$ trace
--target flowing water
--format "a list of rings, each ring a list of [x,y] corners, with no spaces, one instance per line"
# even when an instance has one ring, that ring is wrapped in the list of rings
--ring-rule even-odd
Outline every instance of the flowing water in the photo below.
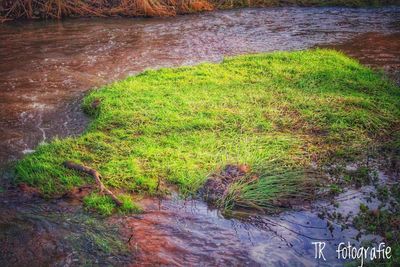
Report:
[[[379,236],[367,235],[360,235],[359,231],[352,227],[352,220],[359,211],[360,203],[366,204],[370,209],[376,209],[381,203],[377,198],[371,197],[370,193],[376,190],[374,186],[364,186],[358,189],[350,189],[334,198],[328,201],[320,201],[300,210],[284,212],[278,216],[269,216],[253,214],[235,214],[233,218],[226,218],[217,210],[210,209],[204,202],[196,200],[184,201],[175,196],[157,203],[152,200],[142,203],[147,211],[144,215],[116,220],[117,224],[123,226],[125,236],[132,236],[129,244],[132,249],[137,251],[136,258],[137,267],[145,262],[153,266],[163,265],[194,266],[316,266],[342,266],[346,261],[337,258],[336,249],[340,242],[349,242],[358,246],[367,241],[379,242],[383,239]],[[314,259],[315,247],[312,242],[326,242],[324,253],[326,261]],[[384,173],[379,171],[379,177],[381,182],[393,181]],[[341,219],[336,219],[338,213]]]
[[[26,22],[0,25],[0,167],[31,152],[41,142],[46,142],[57,136],[62,137],[81,133],[88,121],[78,106],[85,91],[139,72],[145,69],[194,64],[203,61],[219,61],[225,56],[256,52],[304,49],[319,46],[335,48],[357,58],[363,63],[375,68],[382,68],[398,82],[400,61],[400,7],[388,7],[376,9],[324,8],[283,8],[234,10],[158,19],[134,19],[122,18],[100,19],[74,19],[57,22]],[[331,264],[343,265],[334,256],[334,245],[342,241],[360,242],[357,230],[319,215],[322,209],[337,210],[329,203],[319,202],[300,211],[288,211],[279,216],[253,216],[249,218],[225,218],[216,210],[211,210],[201,201],[181,201],[177,196],[158,202],[151,200],[142,201],[147,211],[144,215],[106,219],[88,217],[78,206],[62,201],[45,202],[35,197],[23,197],[13,190],[0,194],[0,266],[7,266],[77,266],[84,263],[98,265],[126,265],[130,263],[139,265],[145,261],[152,265],[201,265],[306,266],[318,265],[311,242],[323,239],[330,245],[327,254]],[[357,212],[358,206],[370,189],[366,187],[358,190],[349,190],[338,197],[339,207],[351,222],[350,212]],[[112,241],[111,235],[129,245],[129,254]],[[121,230],[120,237],[110,225],[119,226]],[[380,239],[363,235],[362,239]],[[378,205],[373,201],[369,205]]]

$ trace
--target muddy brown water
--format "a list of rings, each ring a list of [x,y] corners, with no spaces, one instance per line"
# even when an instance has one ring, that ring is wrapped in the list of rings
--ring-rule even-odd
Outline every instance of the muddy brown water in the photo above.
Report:
[[[256,52],[304,49],[319,46],[335,48],[357,58],[363,63],[375,68],[382,68],[393,78],[399,82],[400,7],[388,7],[376,9],[322,8],[294,8],[244,9],[159,19],[74,19],[58,22],[27,22],[0,25],[0,165],[4,166],[30,152],[41,142],[47,142],[57,136],[62,137],[81,133],[89,122],[79,107],[80,100],[86,91],[150,68],[196,64],[202,61],[220,61],[224,56]],[[355,190],[351,188],[338,197],[339,209],[322,201],[298,211],[288,211],[278,216],[254,216],[250,219],[226,218],[217,210],[209,209],[204,202],[196,200],[184,201],[175,195],[163,201],[143,200],[146,213],[142,215],[104,219],[88,215],[79,204],[56,200],[49,202],[11,190],[0,194],[0,266],[52,266],[109,265],[120,266],[133,265],[142,266],[145,261],[148,265],[259,266],[342,266],[343,262],[336,259],[334,251],[336,243],[349,241],[359,244],[362,239],[380,239],[380,237],[363,235],[360,240],[357,230],[351,227],[344,229],[340,223],[318,216],[320,209],[339,210],[345,215],[356,213],[360,202],[364,202],[371,188],[365,187]],[[329,259],[329,264],[314,259],[314,248],[310,242],[324,239],[328,244],[326,255]],[[129,246],[128,253],[112,240],[119,240]],[[383,181],[388,179],[384,173],[380,172]],[[376,206],[378,202],[372,201],[368,205]],[[110,226],[119,226],[119,231]]]

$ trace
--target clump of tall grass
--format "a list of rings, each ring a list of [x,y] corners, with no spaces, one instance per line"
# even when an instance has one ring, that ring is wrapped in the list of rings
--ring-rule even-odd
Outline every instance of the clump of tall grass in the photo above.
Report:
[[[24,19],[49,18],[54,18],[59,19],[63,17],[100,16],[172,16],[177,14],[212,10],[213,6],[209,1],[205,0],[113,0],[23,0],[17,0],[13,1],[5,0],[0,0],[0,21],[4,21],[23,18]]]
[[[263,172],[261,177],[253,176],[250,177],[246,176],[231,184],[228,189],[227,192],[221,200],[218,205],[222,208],[227,211],[238,208],[253,209],[270,213],[274,213],[298,204],[302,204],[314,200],[317,194],[318,189],[324,177],[316,171],[312,170],[307,171],[299,169],[282,169],[276,167],[269,170],[271,171]]]
[[[17,19],[27,19],[50,18],[59,19],[63,17],[100,16],[173,16],[177,14],[184,14],[193,12],[210,11],[216,9],[225,9],[243,7],[259,7],[282,6],[294,5],[299,6],[330,6],[334,5],[345,6],[390,5],[399,4],[397,0],[325,0],[242,0],[0,0],[0,22]]]
[[[88,210],[92,210],[97,212],[103,215],[108,216],[118,211],[121,214],[128,214],[133,213],[137,214],[142,212],[142,208],[135,203],[129,195],[125,195],[123,194],[118,196],[118,199],[121,201],[122,205],[118,207],[116,206],[115,201],[106,195],[101,195],[97,193],[91,193],[90,195],[86,196],[83,200],[85,206]]]

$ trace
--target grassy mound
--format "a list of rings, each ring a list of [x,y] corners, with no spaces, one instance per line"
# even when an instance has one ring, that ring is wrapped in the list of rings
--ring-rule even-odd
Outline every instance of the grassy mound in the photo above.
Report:
[[[154,193],[160,180],[178,186],[182,193],[192,193],[200,188],[209,175],[229,164],[243,163],[251,167],[251,175],[271,178],[270,167],[281,169],[307,168],[311,163],[342,158],[355,159],[370,145],[378,143],[380,139],[391,135],[391,129],[400,123],[400,90],[391,82],[355,61],[337,52],[328,50],[307,51],[249,55],[226,59],[220,64],[202,64],[198,66],[152,70],[91,92],[84,100],[83,107],[94,119],[84,134],[79,137],[53,141],[39,146],[36,152],[27,156],[16,165],[17,180],[38,188],[45,195],[50,196],[66,192],[73,187],[93,182],[91,178],[63,167],[62,163],[67,159],[95,168],[102,174],[104,185],[120,191]],[[256,187],[275,187],[267,191],[285,190],[276,177],[271,182],[258,182]],[[262,191],[251,185],[246,194]],[[290,188],[295,188],[294,180],[291,176]],[[274,197],[267,194],[268,200]]]

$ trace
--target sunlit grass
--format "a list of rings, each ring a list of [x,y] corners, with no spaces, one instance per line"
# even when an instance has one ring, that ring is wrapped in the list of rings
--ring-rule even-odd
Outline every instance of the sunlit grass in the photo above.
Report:
[[[324,177],[320,176],[317,172],[301,170],[279,169],[272,165],[270,169],[264,173],[259,177],[253,178],[245,177],[234,183],[229,186],[227,194],[217,204],[217,206],[227,211],[237,208],[253,209],[275,213],[293,205],[299,205],[305,203],[314,199],[316,195],[316,191],[324,181]]]
[[[117,209],[114,201],[108,196],[104,195],[100,195],[96,193],[92,193],[84,198],[83,201],[86,208],[90,210],[96,211],[101,214],[107,216],[113,214]],[[118,197],[122,204],[118,209],[119,212],[123,214],[136,213],[141,213],[142,211],[141,207],[134,203],[129,195],[120,195]]]
[[[78,137],[56,140],[48,144],[40,145],[35,153],[27,156],[17,164],[17,180],[39,188],[44,195],[51,196],[61,194],[75,186],[93,182],[92,178],[62,167],[65,160],[72,160],[94,168],[100,172],[106,186],[128,192],[154,194],[159,180],[177,185],[182,194],[192,194],[200,188],[209,174],[228,164],[243,163],[251,166],[252,173],[260,177],[273,176],[274,180],[261,181],[244,191],[243,196],[258,193],[267,193],[269,199],[280,195],[268,194],[281,185],[280,178],[268,173],[266,166],[287,169],[307,169],[312,162],[322,163],[344,158],[354,160],[371,144],[378,144],[381,137],[390,137],[392,128],[400,123],[400,89],[380,74],[337,52],[326,50],[287,52],[241,56],[227,59],[219,64],[204,63],[197,66],[151,70],[91,92],[84,100],[83,107],[94,119],[84,134]],[[290,189],[296,189],[296,179],[289,179]],[[303,181],[304,175],[299,175],[299,181]]]

